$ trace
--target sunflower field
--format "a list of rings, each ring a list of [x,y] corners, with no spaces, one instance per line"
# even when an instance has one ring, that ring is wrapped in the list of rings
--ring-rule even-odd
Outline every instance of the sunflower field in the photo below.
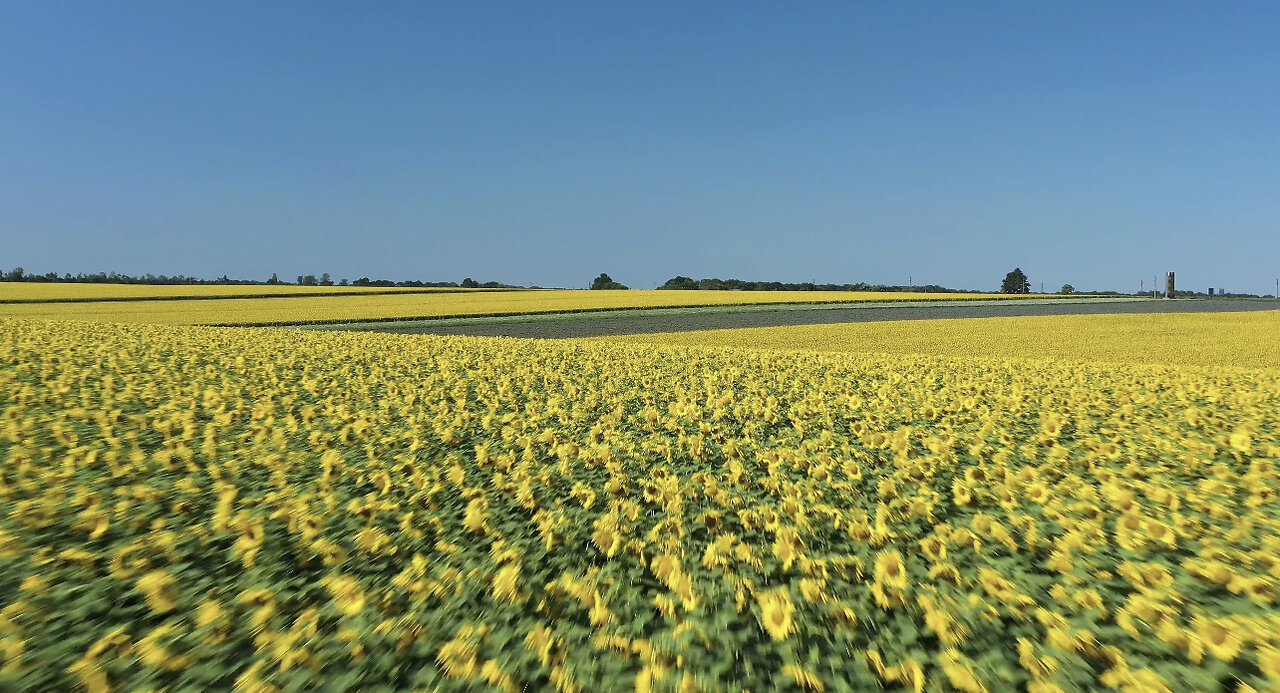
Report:
[[[776,691],[1074,691],[1277,690],[1280,686],[1280,434],[1280,370],[1165,364],[1087,364],[1023,358],[923,356],[228,328],[0,320],[0,690],[45,691]]]

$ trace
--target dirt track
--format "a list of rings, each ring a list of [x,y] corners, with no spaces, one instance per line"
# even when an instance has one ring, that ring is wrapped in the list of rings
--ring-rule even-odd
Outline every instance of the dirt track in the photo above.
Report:
[[[1033,303],[1005,303],[981,302],[844,306],[837,307],[808,305],[707,309],[695,311],[679,310],[611,311],[606,313],[563,314],[463,320],[424,321],[407,326],[349,325],[339,329],[364,329],[405,334],[421,334],[569,338],[733,328],[926,319],[1084,314],[1205,312],[1231,312],[1280,309],[1280,301],[1194,300],[1163,301],[1159,300],[1053,302],[1038,300]]]

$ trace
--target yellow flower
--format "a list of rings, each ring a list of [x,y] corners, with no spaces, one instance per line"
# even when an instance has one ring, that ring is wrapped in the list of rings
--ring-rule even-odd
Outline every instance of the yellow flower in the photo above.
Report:
[[[677,607],[675,601],[665,594],[656,594],[653,599],[652,602],[656,610],[662,615],[667,618],[674,618],[676,615]]]
[[[1268,680],[1272,682],[1280,682],[1280,650],[1271,645],[1264,645],[1257,648],[1255,654],[1255,658],[1259,669]]]
[[[179,656],[173,656],[160,641],[176,634],[177,628],[171,621],[154,629],[145,637],[138,642],[135,648],[142,663],[148,667],[170,671],[178,671],[188,667],[191,658],[185,655]]]
[[[512,562],[501,567],[495,575],[492,582],[493,593],[496,599],[519,603],[518,584],[521,566],[518,562]]]
[[[932,561],[936,563],[945,560],[947,553],[946,545],[944,541],[937,537],[928,537],[919,541],[922,552]]]
[[[1238,428],[1229,435],[1228,441],[1231,448],[1246,455],[1252,453],[1252,436],[1250,430],[1243,428]]]
[[[480,670],[480,676],[486,683],[507,693],[516,693],[521,690],[512,677],[501,669],[500,664],[495,660],[490,659],[485,661]]]
[[[951,533],[950,538],[951,542],[962,548],[970,548],[975,552],[979,550],[981,544],[979,539],[968,528],[956,528]]]
[[[348,616],[353,616],[360,613],[365,608],[366,598],[364,592],[355,578],[348,576],[331,576],[324,579],[323,582],[333,598],[339,611]]]
[[[908,585],[908,578],[901,554],[896,550],[887,550],[877,553],[873,574],[876,583],[889,586],[898,590],[905,590]]]
[[[166,613],[175,609],[178,596],[173,577],[163,570],[155,570],[146,574],[136,582],[139,591],[143,592],[146,602],[151,609],[158,613]]]
[[[1217,619],[1209,619],[1199,615],[1193,622],[1197,636],[1211,655],[1224,662],[1231,662],[1239,653],[1243,642],[1228,623]]]
[[[824,687],[819,677],[814,673],[806,670],[796,665],[784,665],[782,669],[782,673],[794,681],[796,688],[800,690],[820,692],[824,691]]]
[[[957,690],[966,693],[986,693],[987,689],[976,676],[966,658],[953,648],[948,648],[938,658],[941,667],[951,686]]]
[[[487,502],[483,497],[478,497],[471,500],[468,504],[464,512],[463,525],[470,532],[483,534],[489,531],[488,525]]]
[[[759,595],[758,600],[760,611],[759,619],[762,626],[772,639],[781,641],[786,639],[794,631],[795,625],[792,618],[794,607],[788,594],[784,587]]]
[[[939,563],[930,568],[928,575],[931,580],[945,580],[957,585],[962,582],[962,577],[955,565],[950,563]]]
[[[600,517],[595,524],[595,530],[592,536],[592,541],[598,549],[610,558],[616,555],[622,543],[622,538],[618,531],[618,519],[616,515],[607,514]]]
[[[229,631],[230,627],[225,611],[217,600],[206,600],[198,606],[195,620],[197,628],[209,630],[204,639],[210,644],[218,644],[224,641]]]
[[[672,574],[680,570],[679,560],[675,556],[668,554],[659,554],[652,559],[650,563],[650,569],[657,578],[665,583]]]
[[[1046,567],[1057,572],[1065,575],[1073,571],[1074,567],[1072,555],[1070,549],[1060,548],[1053,551],[1045,563]]]
[[[1035,503],[1043,505],[1051,499],[1052,495],[1045,484],[1037,482],[1028,486],[1025,492],[1026,497]]]
[[[802,578],[799,584],[802,596],[807,603],[812,604],[817,604],[826,602],[828,598],[825,592],[823,582],[812,578]]]
[[[796,547],[799,541],[796,531],[789,527],[779,527],[772,547],[773,555],[781,562],[783,570],[789,570],[797,555]]]

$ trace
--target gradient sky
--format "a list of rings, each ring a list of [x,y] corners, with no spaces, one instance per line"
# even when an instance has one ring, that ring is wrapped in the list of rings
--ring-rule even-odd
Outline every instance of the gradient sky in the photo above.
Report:
[[[926,283],[989,290],[1018,265],[1034,286],[1129,290],[1173,269],[1182,288],[1271,293],[1280,260],[1280,2],[828,2],[794,3],[77,2],[0,0],[0,267],[75,273],[101,271],[257,278],[328,272],[335,278],[474,279],[549,286],[585,286],[600,271],[634,287],[649,288],[675,275],[818,282]]]

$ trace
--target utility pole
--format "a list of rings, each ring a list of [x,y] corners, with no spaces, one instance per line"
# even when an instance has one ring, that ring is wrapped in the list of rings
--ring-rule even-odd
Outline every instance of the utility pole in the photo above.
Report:
[[[1140,279],[1140,294],[1144,294],[1145,292],[1145,284],[1144,280]]]
[[[1040,293],[1043,294],[1044,292],[1044,284],[1042,281],[1040,284]]]
[[[1153,275],[1153,286],[1152,299],[1156,298],[1156,293],[1158,285],[1157,281],[1157,277]]]

